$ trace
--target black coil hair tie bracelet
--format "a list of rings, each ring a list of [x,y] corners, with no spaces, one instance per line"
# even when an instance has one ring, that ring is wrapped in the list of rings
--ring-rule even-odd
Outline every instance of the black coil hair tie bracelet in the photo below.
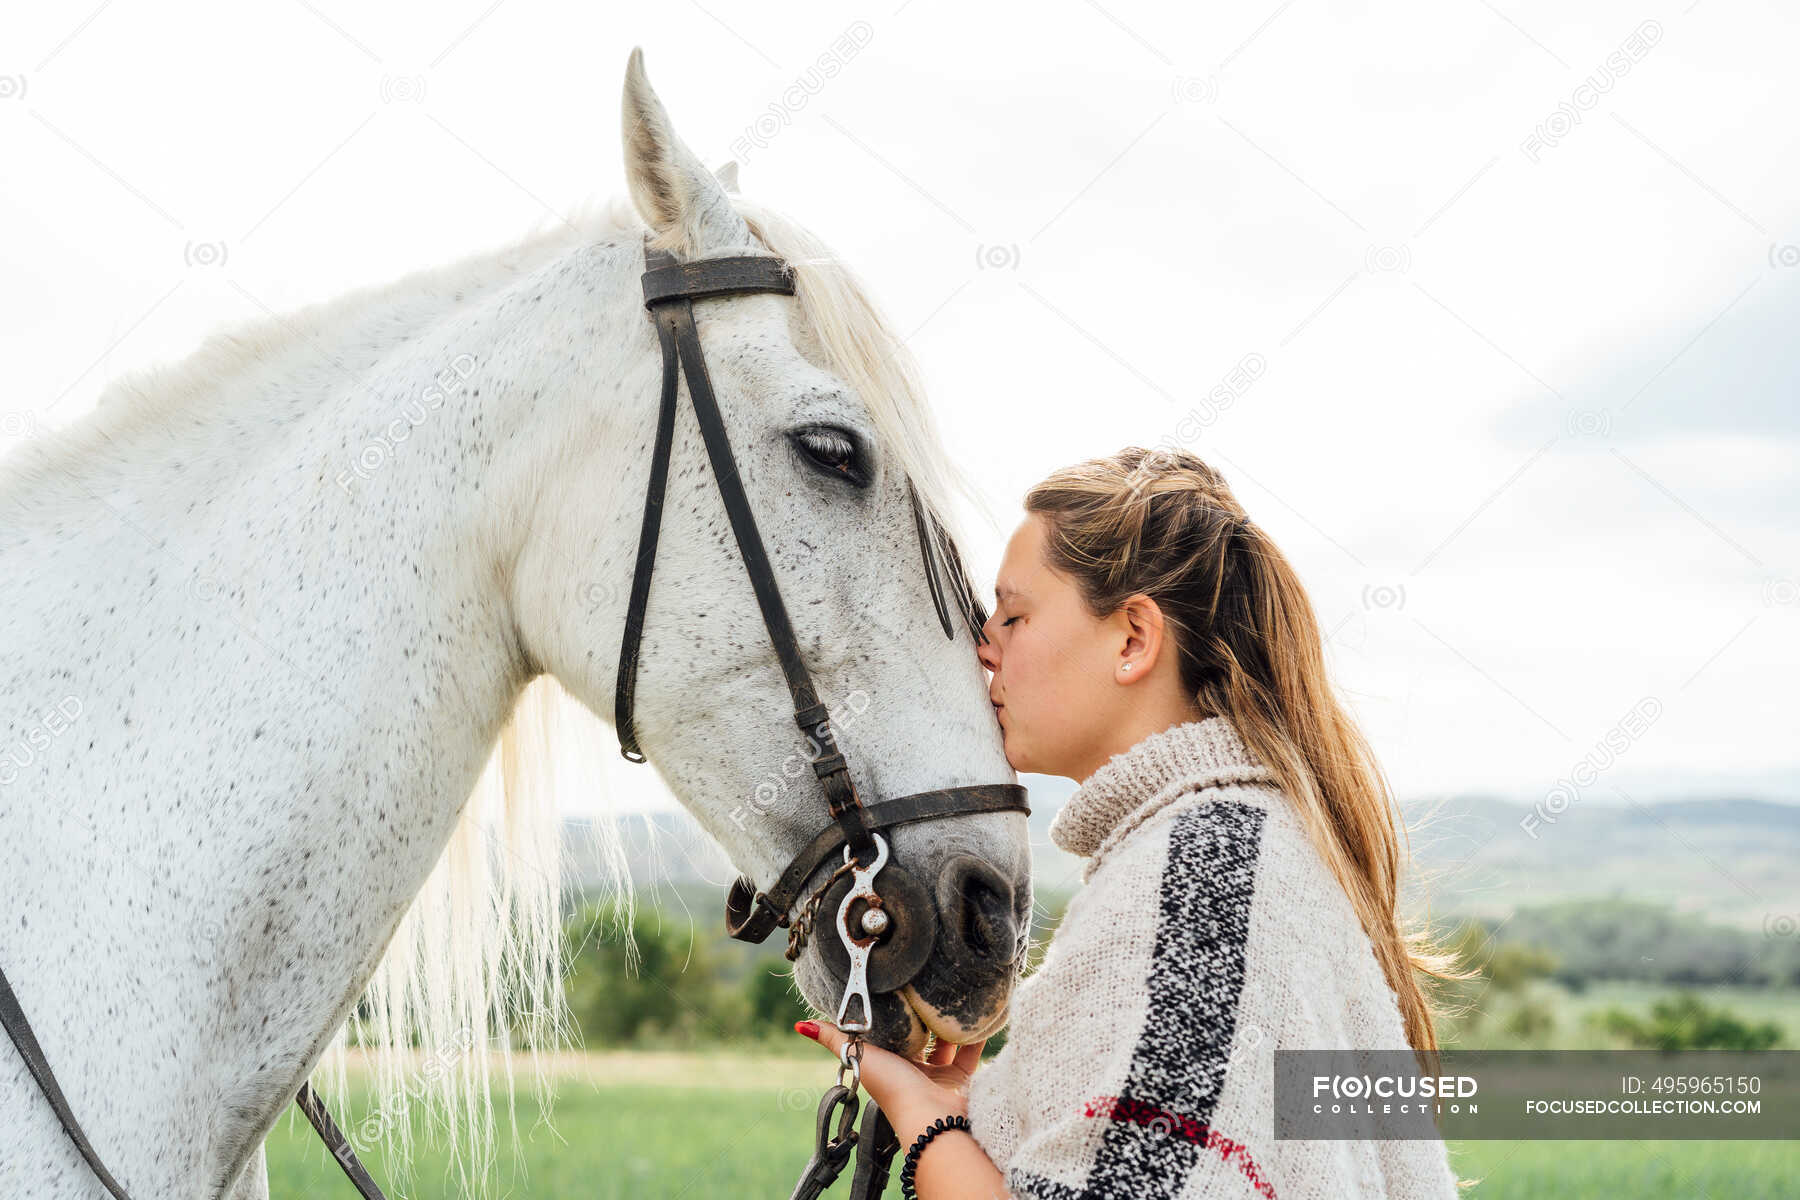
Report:
[[[950,1129],[958,1129],[972,1133],[968,1119],[962,1115],[949,1115],[938,1118],[913,1141],[905,1157],[899,1176],[902,1194],[905,1200],[917,1200],[915,1177],[919,1158],[925,1148],[938,1134]]]

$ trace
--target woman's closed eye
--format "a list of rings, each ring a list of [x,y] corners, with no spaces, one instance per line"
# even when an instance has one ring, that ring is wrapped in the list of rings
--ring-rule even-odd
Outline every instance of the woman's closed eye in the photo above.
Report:
[[[1010,627],[1013,623],[1021,618],[1021,616],[1016,615],[1001,622],[1001,627]]]

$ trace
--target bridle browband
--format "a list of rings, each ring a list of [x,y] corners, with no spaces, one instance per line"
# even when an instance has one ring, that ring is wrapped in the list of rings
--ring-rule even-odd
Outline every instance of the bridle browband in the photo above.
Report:
[[[727,901],[727,932],[735,939],[761,943],[776,926],[786,926],[806,880],[839,848],[848,848],[847,866],[876,848],[875,831],[906,823],[983,812],[1028,811],[1025,789],[1012,783],[940,789],[863,805],[798,646],[743,487],[707,372],[691,309],[693,300],[761,292],[794,295],[794,276],[785,262],[772,256],[732,256],[678,263],[668,252],[645,245],[644,300],[659,333],[663,365],[658,428],[620,658],[614,715],[624,757],[644,763],[632,716],[634,684],[672,446],[680,372],[685,368],[689,391],[715,476],[766,625],[793,698],[796,724],[818,749],[812,760],[833,820],[797,854],[772,887],[760,893],[747,878],[734,882]],[[131,1198],[102,1163],[67,1101],[4,972],[0,970],[0,1021],[81,1157],[115,1200]],[[929,523],[910,479],[908,486],[935,611],[948,638],[955,636],[933,547],[947,559],[946,573],[974,638],[981,643],[985,614],[969,586],[955,549],[934,514]],[[295,1101],[364,1200],[386,1199],[308,1081],[302,1084]],[[892,1134],[872,1103],[865,1129],[886,1133],[876,1183],[859,1163],[858,1195],[878,1195],[893,1151]]]
[[[768,255],[730,256],[684,262],[645,243],[644,301],[659,336],[663,366],[659,415],[634,575],[621,647],[615,697],[615,722],[624,758],[644,762],[633,719],[633,697],[649,590],[656,554],[682,372],[730,523],[794,704],[794,721],[808,741],[813,770],[824,792],[832,822],[799,852],[769,889],[761,891],[741,876],[732,886],[727,900],[726,931],[737,940],[760,943],[778,926],[786,927],[806,880],[841,846],[859,860],[874,850],[873,832],[904,823],[984,812],[1029,811],[1024,787],[1014,784],[990,784],[938,789],[865,805],[858,794],[823,704],[803,659],[740,476],[708,374],[693,315],[695,300],[752,293],[795,294],[793,271],[782,259]],[[946,553],[947,572],[975,640],[983,641],[981,611],[943,528],[933,515],[929,535],[924,509],[909,479],[908,486],[934,608],[948,638],[955,638],[933,549]]]

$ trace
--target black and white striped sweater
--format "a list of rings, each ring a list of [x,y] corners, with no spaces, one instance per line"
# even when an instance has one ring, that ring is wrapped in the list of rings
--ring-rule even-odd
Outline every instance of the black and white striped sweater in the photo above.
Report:
[[[1061,848],[1086,858],[1082,882],[1037,971],[1016,992],[1006,1046],[974,1076],[968,1101],[972,1132],[1021,1200],[1230,1197],[1447,1199],[1457,1194],[1442,1141],[1277,1141],[1272,1137],[1274,1049],[1402,1049],[1407,1045],[1399,1008],[1347,897],[1308,839],[1289,802],[1225,718],[1216,717],[1159,731],[1111,760],[1080,786],[1052,824],[1051,837]]]

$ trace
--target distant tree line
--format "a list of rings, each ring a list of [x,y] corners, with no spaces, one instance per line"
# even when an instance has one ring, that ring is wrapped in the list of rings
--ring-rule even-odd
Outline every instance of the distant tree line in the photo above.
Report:
[[[1771,931],[1752,931],[1718,924],[1665,906],[1622,899],[1589,900],[1519,908],[1507,921],[1479,923],[1499,947],[1523,947],[1554,959],[1548,976],[1575,991],[1596,980],[1640,981],[1678,986],[1800,986],[1800,938],[1780,925]]]
[[[786,932],[779,929],[760,947],[730,940],[716,916],[717,896],[711,890],[674,892],[674,904],[644,903],[633,913],[630,950],[622,929],[622,912],[614,902],[574,897],[565,920],[565,992],[586,1048],[672,1046],[701,1041],[769,1040],[777,1046],[800,1045],[791,1032],[794,1021],[816,1016],[801,999],[785,956]],[[1066,908],[1067,894],[1041,895],[1035,907],[1033,942],[1026,973],[1037,964],[1052,929]],[[989,1057],[1004,1045],[1004,1030],[987,1041]]]
[[[1572,1031],[1563,1019],[1563,1007],[1530,986],[1536,980],[1579,981],[1578,991],[1601,976],[1567,970],[1554,954],[1542,947],[1502,938],[1481,923],[1470,921],[1457,926],[1451,942],[1460,966],[1474,971],[1474,977],[1439,987],[1440,1007],[1446,1018],[1439,1030],[1447,1045],[1474,1044],[1533,1046],[1566,1045]],[[1648,1017],[1616,1006],[1585,1013],[1580,1023],[1609,1042],[1637,1048],[1673,1051],[1707,1049],[1761,1051],[1784,1045],[1786,1032],[1778,1022],[1750,1022],[1725,1008],[1709,1005],[1693,992],[1684,990],[1652,1000]],[[1510,923],[1502,929],[1517,936]]]
[[[745,946],[682,913],[652,907],[635,912],[629,948],[621,928],[621,913],[612,903],[584,903],[566,922],[566,991],[571,1011],[589,1048],[652,1043],[742,1039],[790,1031],[794,1022],[810,1015],[793,984],[790,965],[783,956],[781,930],[763,947]]]
[[[732,941],[714,916],[717,896],[706,890],[668,906],[650,902],[637,909],[632,924],[633,952],[627,949],[618,908],[604,901],[578,901],[566,921],[567,997],[588,1048],[764,1039],[785,1047],[793,1022],[812,1015],[793,984],[782,930],[760,947]],[[1679,989],[1704,986],[1800,986],[1800,940],[1723,926],[1658,905],[1619,899],[1574,901],[1522,908],[1504,921],[1463,920],[1452,937],[1460,958],[1480,972],[1477,979],[1447,990],[1445,999],[1467,1028],[1481,1027],[1486,1013],[1493,1030],[1524,1042],[1542,1041],[1556,1032],[1556,1009],[1528,987],[1534,980],[1549,980],[1577,992],[1599,981],[1641,982]],[[1634,1045],[1690,1048],[1695,1038],[1720,1047],[1757,1048],[1781,1042],[1779,1026],[1747,1022],[1683,994],[1656,1001],[1648,1017],[1615,1009],[1588,1018],[1611,1038]],[[1038,960],[1068,897],[1040,897],[1031,962]],[[1003,1033],[989,1041],[990,1055],[1004,1043]]]

